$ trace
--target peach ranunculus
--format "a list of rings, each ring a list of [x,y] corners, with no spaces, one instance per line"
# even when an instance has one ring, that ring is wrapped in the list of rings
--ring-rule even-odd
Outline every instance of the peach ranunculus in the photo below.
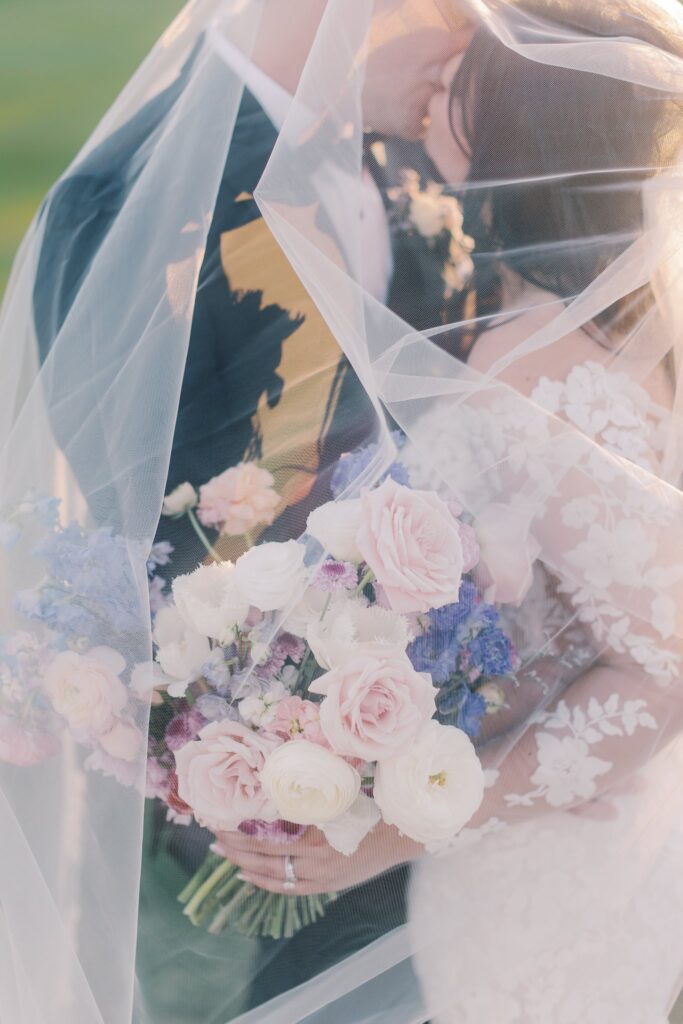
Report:
[[[457,602],[464,565],[464,556],[459,524],[441,498],[434,493],[414,490],[387,479],[380,487],[362,492],[362,520],[358,535],[358,545],[364,559],[374,574],[392,608],[401,613],[423,612]]]
[[[113,724],[114,719],[126,706],[128,697],[127,690],[120,677],[126,666],[124,658],[115,650],[105,646],[92,649],[84,655],[70,650],[62,652],[55,657],[47,669],[44,678],[44,688],[56,712],[64,717],[77,737],[94,737],[106,732]]]
[[[218,528],[223,535],[244,535],[259,524],[269,524],[273,522],[275,511],[281,499],[274,490],[274,479],[268,471],[248,462],[230,468],[210,480],[200,488],[200,497],[197,511],[198,517],[204,525]]]
[[[323,695],[325,699],[320,706],[320,718],[323,731],[332,749],[338,754],[376,762],[406,748],[436,711],[435,698],[436,690],[428,676],[416,672],[405,654],[380,646],[369,645],[350,656],[347,662],[317,679],[310,687],[311,692]]]
[[[202,729],[197,740],[187,744],[175,753],[179,798],[192,809],[195,817],[200,824],[214,831],[235,831],[242,821],[256,819],[270,821],[277,819],[277,811],[261,786],[260,774],[267,757],[281,743],[277,737],[256,733],[240,723],[227,720],[211,723]]]
[[[59,739],[51,733],[35,730],[21,723],[13,717],[5,715],[0,715],[0,761],[22,767],[37,764],[58,753],[60,749]]]
[[[297,696],[290,696],[284,698],[278,703],[274,718],[269,727],[272,732],[286,740],[304,739],[324,746],[328,745],[320,723],[320,706]]]

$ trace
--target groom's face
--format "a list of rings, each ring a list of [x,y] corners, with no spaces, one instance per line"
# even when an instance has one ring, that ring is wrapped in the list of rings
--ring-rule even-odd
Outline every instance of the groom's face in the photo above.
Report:
[[[468,28],[458,32],[449,30],[432,0],[377,0],[370,41],[363,95],[364,118],[366,129],[414,141],[421,137],[429,103],[436,92],[443,88],[442,73],[444,65],[467,46],[470,36]]]

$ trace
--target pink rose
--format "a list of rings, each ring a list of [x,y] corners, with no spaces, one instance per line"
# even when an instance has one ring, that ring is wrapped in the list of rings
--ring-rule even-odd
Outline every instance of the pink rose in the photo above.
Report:
[[[362,492],[362,515],[357,540],[362,556],[372,570],[391,607],[400,613],[423,612],[457,602],[464,564],[460,527],[444,502],[435,493],[413,490],[388,479],[379,488]]]
[[[60,749],[60,744],[58,738],[50,733],[37,730],[24,726],[15,718],[0,714],[0,761],[23,767],[39,763],[58,753]]]
[[[191,742],[175,753],[179,799],[190,806],[199,824],[216,831],[235,831],[242,821],[251,819],[274,820],[278,816],[275,808],[262,789],[259,776],[267,757],[281,743],[277,737],[258,733],[237,722],[224,720],[208,724],[200,733],[198,740]]]
[[[527,518],[522,512],[510,506],[492,503],[477,516],[475,528],[481,552],[482,576],[486,587],[485,598],[492,603],[505,603],[520,604],[530,588],[533,580],[533,564],[540,552],[540,546],[529,533]]]
[[[55,711],[64,717],[73,731],[82,738],[98,736],[109,729],[115,716],[123,710],[127,702],[127,690],[120,677],[126,666],[125,659],[110,647],[97,647],[84,654],[68,651],[62,652],[55,657],[45,672],[44,687]]]
[[[131,720],[117,718],[106,732],[99,736],[99,743],[103,750],[111,757],[129,763],[135,762],[143,746],[143,735]]]
[[[320,707],[320,719],[323,731],[333,750],[340,755],[357,757],[367,761],[376,761],[398,753],[406,747],[435,712],[435,689],[428,677],[415,671],[406,655],[378,645],[367,647],[352,655],[342,667],[336,668],[314,681],[309,690],[325,697]]]
[[[228,469],[200,488],[200,496],[197,514],[202,524],[220,528],[221,533],[227,535],[244,535],[259,523],[268,524],[273,522],[275,512],[280,500],[274,489],[274,479],[268,471],[248,462]]]
[[[269,727],[271,731],[285,740],[289,740],[301,738],[320,745],[328,746],[320,722],[320,706],[297,696],[283,698],[277,705],[275,716]]]

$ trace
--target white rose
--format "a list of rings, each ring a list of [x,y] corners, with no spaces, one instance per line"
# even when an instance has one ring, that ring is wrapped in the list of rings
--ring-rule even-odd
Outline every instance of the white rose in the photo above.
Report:
[[[162,509],[162,514],[166,516],[174,516],[183,515],[197,504],[197,495],[195,489],[188,481],[178,486],[164,498]]]
[[[400,831],[417,842],[437,848],[454,838],[471,818],[482,802],[484,791],[484,773],[472,743],[464,731],[430,720],[406,752],[384,760],[376,767],[374,798],[386,823],[395,825]]]
[[[356,539],[361,520],[361,509],[360,500],[328,502],[314,510],[309,516],[307,522],[307,532],[318,541],[329,555],[340,561],[360,562],[362,558]]]
[[[44,687],[55,711],[66,719],[70,727],[78,734],[86,736],[98,736],[110,728],[116,715],[123,710],[127,702],[127,690],[120,677],[126,666],[124,658],[115,650],[105,646],[91,649],[86,655],[66,650],[56,656],[45,672]]]
[[[338,666],[359,648],[369,644],[385,646],[403,654],[412,637],[407,618],[397,613],[374,606],[369,606],[362,601],[342,597],[331,602],[324,616],[313,620],[306,629],[306,639],[318,664],[328,670]]]
[[[381,819],[381,815],[374,801],[361,792],[352,806],[342,815],[330,822],[322,826],[321,830],[330,845],[339,852],[347,856],[354,854],[362,841]]]
[[[289,605],[303,589],[306,579],[306,570],[304,566],[304,547],[294,540],[283,543],[270,542],[256,546],[240,557],[235,567],[235,582],[250,604],[264,612],[284,609]]]
[[[158,648],[157,659],[164,673],[177,681],[181,681],[179,685],[174,684],[168,687],[169,695],[178,697],[183,695],[188,683],[196,679],[210,654],[210,645],[208,639],[189,627],[177,609],[173,605],[160,610],[157,614],[153,636]]]
[[[249,603],[240,592],[235,580],[235,567],[229,562],[202,565],[190,574],[177,577],[173,584],[173,595],[176,607],[188,627],[196,632],[221,642],[229,640],[235,628],[243,625],[250,609]]]
[[[356,800],[360,791],[361,780],[357,771],[344,760],[322,746],[301,739],[283,744],[270,754],[261,773],[261,784],[284,820],[303,825],[321,825],[333,820],[346,812]]]

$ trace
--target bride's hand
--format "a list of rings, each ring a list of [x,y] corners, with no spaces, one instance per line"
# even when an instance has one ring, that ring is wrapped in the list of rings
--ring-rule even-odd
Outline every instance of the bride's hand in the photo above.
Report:
[[[364,840],[354,854],[346,856],[333,849],[318,829],[311,828],[298,840],[286,844],[263,841],[235,832],[217,834],[217,842],[211,849],[241,867],[244,880],[264,889],[277,893],[284,892],[285,872],[285,857],[290,856],[297,880],[291,895],[310,895],[344,890],[361,884],[391,868],[418,858],[424,853],[424,847],[403,836],[393,827],[380,822]]]

